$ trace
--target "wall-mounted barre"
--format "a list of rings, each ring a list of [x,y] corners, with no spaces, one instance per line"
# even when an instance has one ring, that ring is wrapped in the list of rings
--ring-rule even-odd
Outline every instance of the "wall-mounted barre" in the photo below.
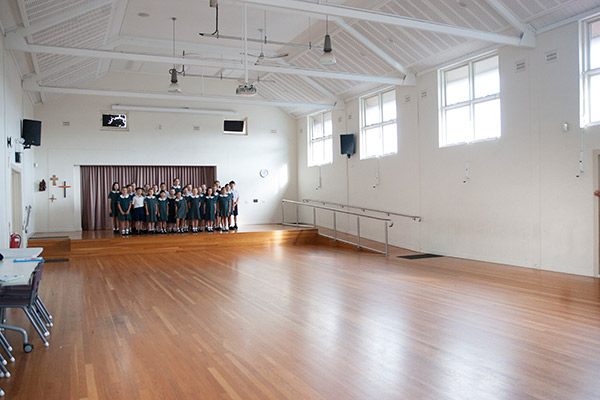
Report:
[[[344,205],[344,204],[325,201],[308,199],[303,199],[303,203],[320,203],[324,205],[329,205],[336,206],[342,208],[346,208],[351,209],[360,210],[364,212],[374,212],[384,214],[388,216],[392,215],[411,219],[417,222],[421,222],[423,218],[419,216],[415,216],[382,210],[373,209],[365,207],[357,206]],[[393,222],[390,226],[391,227],[393,226]]]

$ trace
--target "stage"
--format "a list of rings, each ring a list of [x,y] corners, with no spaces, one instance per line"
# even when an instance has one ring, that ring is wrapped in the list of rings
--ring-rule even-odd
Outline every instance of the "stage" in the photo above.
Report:
[[[318,230],[311,228],[302,228],[286,227],[276,224],[250,225],[242,226],[237,231],[190,233],[148,234],[135,234],[123,236],[110,230],[66,232],[36,233],[28,240],[28,247],[40,247],[45,248],[41,256],[48,260],[64,260],[74,257],[87,256],[148,254],[189,251],[212,248],[216,251],[223,248],[229,248],[239,246],[251,246],[294,245],[315,244],[319,242]]]

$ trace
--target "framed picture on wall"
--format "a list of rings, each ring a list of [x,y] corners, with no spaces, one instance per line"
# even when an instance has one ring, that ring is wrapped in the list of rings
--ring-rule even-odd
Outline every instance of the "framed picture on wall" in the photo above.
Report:
[[[126,113],[102,112],[101,121],[101,130],[110,131],[129,131],[128,114]]]

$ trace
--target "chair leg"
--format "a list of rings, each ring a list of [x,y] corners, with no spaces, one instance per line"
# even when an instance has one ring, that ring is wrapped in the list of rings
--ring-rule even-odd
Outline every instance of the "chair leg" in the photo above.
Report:
[[[52,316],[45,305],[41,298],[42,297],[37,296],[36,301],[38,301],[40,305],[44,311],[48,316],[51,321],[53,318]]]
[[[34,302],[36,309],[48,327],[49,326],[53,326],[53,324],[49,314],[47,310],[43,305],[42,300],[38,297],[37,297]]]
[[[20,327],[9,325],[4,324],[0,324],[0,329],[10,330],[21,333],[23,337],[23,347],[30,346],[32,345],[28,343],[28,334],[26,330]]]
[[[9,351],[12,351],[13,349],[9,342],[8,342],[6,338],[3,334],[3,332],[1,332],[4,328],[0,328],[0,346],[1,345],[6,349]]]
[[[42,340],[45,346],[49,346],[49,344],[45,337],[44,333],[42,331],[27,308],[28,307],[22,307],[22,309],[34,327],[34,328]]]
[[[33,308],[36,313],[40,319],[44,322],[45,326],[49,327],[53,326],[52,322],[48,317],[46,313],[43,310],[38,304],[36,300],[33,305]]]
[[[43,322],[41,320],[34,308],[29,308],[30,307],[27,308],[30,313],[30,314],[35,321],[37,325],[43,333],[45,337],[50,335],[50,333]]]
[[[11,352],[13,350],[6,338],[1,332],[0,335],[0,345],[4,350],[8,357],[10,362],[14,362],[15,360]]]

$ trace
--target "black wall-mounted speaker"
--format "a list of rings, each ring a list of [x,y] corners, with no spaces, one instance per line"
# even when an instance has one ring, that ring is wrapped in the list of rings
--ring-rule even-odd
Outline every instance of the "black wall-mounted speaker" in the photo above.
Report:
[[[29,148],[31,146],[41,146],[41,121],[31,120],[27,119],[23,119],[22,124],[22,138],[24,139],[24,143],[25,148]]]
[[[355,148],[355,135],[353,134],[342,134],[340,137],[340,142],[341,154],[344,155],[348,155],[348,158],[349,157],[354,154],[355,154],[356,149]]]

